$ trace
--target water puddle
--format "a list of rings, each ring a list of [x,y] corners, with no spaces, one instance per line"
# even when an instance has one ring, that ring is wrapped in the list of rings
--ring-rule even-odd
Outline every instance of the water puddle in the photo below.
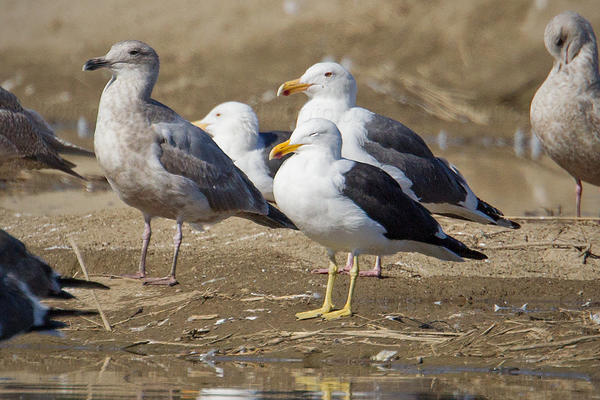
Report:
[[[584,399],[599,398],[593,383],[588,375],[574,372],[560,372],[511,369],[495,369],[470,367],[434,366],[430,367],[411,364],[394,364],[386,366],[366,365],[342,365],[313,368],[304,368],[292,363],[280,363],[257,358],[234,362],[217,362],[211,366],[201,363],[164,361],[152,358],[132,360],[126,369],[123,360],[107,357],[94,368],[87,366],[78,369],[76,361],[71,362],[70,370],[58,373],[38,373],[35,366],[20,370],[0,370],[0,399],[7,399],[264,399],[482,399],[495,398]]]

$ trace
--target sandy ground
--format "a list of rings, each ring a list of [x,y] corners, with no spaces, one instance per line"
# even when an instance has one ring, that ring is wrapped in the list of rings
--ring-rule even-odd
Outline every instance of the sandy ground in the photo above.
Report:
[[[401,360],[538,367],[559,366],[595,371],[600,364],[600,326],[595,319],[600,311],[599,261],[591,244],[598,242],[600,232],[596,222],[551,221],[526,223],[516,231],[441,218],[446,231],[490,256],[486,262],[445,263],[413,253],[384,258],[384,279],[363,278],[358,281],[354,317],[326,322],[319,319],[296,322],[294,313],[320,306],[327,277],[309,273],[312,268],[326,266],[325,250],[296,231],[267,229],[234,217],[200,234],[186,228],[177,272],[180,285],[170,288],[142,286],[139,282],[115,276],[136,270],[143,224],[138,211],[120,207],[108,208],[84,215],[28,216],[0,208],[1,226],[26,242],[29,247],[64,274],[81,276],[80,268],[67,238],[72,237],[82,252],[87,268],[94,277],[112,290],[95,292],[114,330],[106,333],[99,318],[71,319],[63,340],[32,335],[14,339],[14,343],[62,344],[68,346],[82,344],[98,350],[93,358],[101,358],[104,350],[119,348],[144,354],[189,354],[216,349],[223,355],[259,354],[306,357],[316,363],[322,360],[368,359],[383,349],[396,350]],[[171,255],[172,222],[157,219],[149,252],[149,274],[160,277],[168,272]],[[74,291],[79,300],[51,305],[64,307],[96,308],[88,291]],[[343,305],[349,279],[342,275],[335,286],[334,304]],[[373,259],[365,256],[361,266],[368,268]]]
[[[144,287],[138,282],[113,277],[136,270],[143,226],[139,213],[125,206],[96,179],[86,187],[67,178],[34,173],[15,183],[0,185],[0,228],[8,230],[64,274],[81,276],[80,268],[66,238],[74,237],[94,278],[112,287],[109,292],[96,292],[114,331],[105,333],[98,318],[69,320],[64,339],[30,335],[14,339],[9,348],[0,348],[0,362],[9,367],[6,355],[22,344],[46,350],[21,353],[51,371],[54,360],[67,354],[78,359],[84,350],[86,362],[101,362],[107,352],[123,349],[141,354],[176,354],[186,359],[215,348],[222,355],[263,354],[301,356],[307,365],[319,365],[322,360],[366,360],[383,349],[397,350],[399,358],[408,362],[481,364],[486,366],[573,367],[596,374],[600,363],[599,286],[599,228],[596,222],[563,220],[528,222],[515,231],[440,218],[447,232],[490,256],[487,262],[444,263],[411,253],[384,258],[384,279],[359,279],[353,317],[335,321],[295,321],[294,313],[319,306],[327,277],[309,274],[310,269],[325,266],[325,251],[298,232],[269,230],[234,217],[201,234],[186,229],[178,271],[179,286],[171,288]],[[163,65],[154,97],[194,120],[221,101],[238,100],[253,104],[265,129],[289,129],[304,98],[275,99],[273,93],[281,82],[297,77],[311,64],[325,58],[349,62],[359,84],[359,104],[401,120],[428,138],[444,128],[451,138],[477,140],[483,137],[510,139],[518,127],[528,131],[528,104],[552,63],[542,44],[543,27],[552,16],[573,5],[567,1],[362,2],[346,8],[342,2],[296,1],[291,12],[283,2],[178,2],[167,8],[161,0],[125,3],[119,1],[39,2],[5,0],[0,18],[0,84],[15,92],[26,106],[39,110],[55,126],[72,130],[79,116],[94,122],[98,99],[108,76],[80,72],[86,59],[104,54],[113,42],[129,38],[145,40],[158,50]],[[572,180],[548,160],[517,159],[505,153],[473,150],[443,154],[460,167],[480,196],[512,215],[572,214]],[[173,228],[170,221],[156,220],[149,256],[150,274],[165,275],[170,265]],[[594,0],[578,2],[577,7],[600,30],[600,12]],[[587,216],[597,215],[599,191],[585,189],[584,207]],[[74,292],[79,299],[60,306],[95,308],[89,292]],[[343,304],[347,289],[347,276],[336,283],[334,303]],[[82,174],[99,174],[93,163],[75,158]],[[69,132],[64,137],[91,148],[91,141]],[[373,258],[366,257],[361,266],[368,268]],[[48,351],[47,345],[56,345],[62,351]]]

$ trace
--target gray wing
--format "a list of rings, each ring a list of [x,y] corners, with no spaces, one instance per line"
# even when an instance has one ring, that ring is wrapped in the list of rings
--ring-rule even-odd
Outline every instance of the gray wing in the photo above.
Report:
[[[375,142],[385,148],[389,148],[404,153],[413,154],[420,157],[430,158],[434,157],[434,155],[420,136],[409,128],[399,122],[381,115],[373,113],[373,117],[366,122],[365,127],[367,131],[367,141]]]
[[[267,131],[259,133],[259,146],[263,149],[263,153],[269,172],[270,177],[273,178],[278,170],[286,159],[292,155],[291,153],[279,159],[268,160],[269,154],[273,147],[289,139],[292,133],[288,131]]]
[[[216,211],[247,211],[266,215],[269,211],[266,201],[243,172],[237,168],[231,160],[204,131],[185,120],[168,107],[154,101],[147,105],[147,114],[160,138],[159,144],[161,149],[160,161],[166,170],[173,174],[182,176],[192,180],[207,199],[212,209]]]
[[[5,110],[0,110],[0,145],[6,145],[0,152],[0,154],[6,153],[11,155],[6,159],[13,158],[20,158],[35,162],[44,167],[58,169],[77,177],[84,179],[71,169],[76,165],[59,156],[56,151],[47,144],[31,123],[28,117],[23,113],[17,113]]]
[[[586,111],[586,117],[588,126],[594,137],[595,137],[596,143],[600,143],[600,82],[596,82],[595,84],[588,89],[588,100],[584,102],[583,106]]]

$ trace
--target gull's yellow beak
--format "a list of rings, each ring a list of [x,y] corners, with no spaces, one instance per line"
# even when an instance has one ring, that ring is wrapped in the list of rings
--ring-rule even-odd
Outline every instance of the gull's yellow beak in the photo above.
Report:
[[[296,144],[290,145],[289,140],[281,143],[274,147],[271,151],[269,155],[269,160],[275,159],[279,159],[288,154],[293,152],[299,148],[303,144]]]
[[[277,96],[283,95],[288,96],[292,94],[304,91],[313,84],[305,83],[299,83],[299,78],[294,80],[288,81],[284,83],[279,87],[277,92]]]
[[[202,123],[201,120],[196,120],[198,121],[190,122],[194,125],[204,130],[206,130],[206,129],[208,125],[207,123]]]

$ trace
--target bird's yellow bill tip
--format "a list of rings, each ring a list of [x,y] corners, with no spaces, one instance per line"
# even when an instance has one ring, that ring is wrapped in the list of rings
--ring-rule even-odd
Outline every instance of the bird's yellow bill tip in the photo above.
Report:
[[[304,91],[312,84],[304,83],[300,83],[300,78],[294,80],[288,81],[284,83],[279,87],[277,92],[277,96],[288,96],[292,94]]]
[[[286,155],[295,151],[302,145],[300,144],[290,144],[289,140],[281,143],[274,147],[271,151],[269,155],[269,160],[275,159],[279,159]]]
[[[197,120],[197,121],[190,122],[194,125],[204,130],[206,130],[206,129],[208,125],[207,123],[203,123],[201,120]]]

